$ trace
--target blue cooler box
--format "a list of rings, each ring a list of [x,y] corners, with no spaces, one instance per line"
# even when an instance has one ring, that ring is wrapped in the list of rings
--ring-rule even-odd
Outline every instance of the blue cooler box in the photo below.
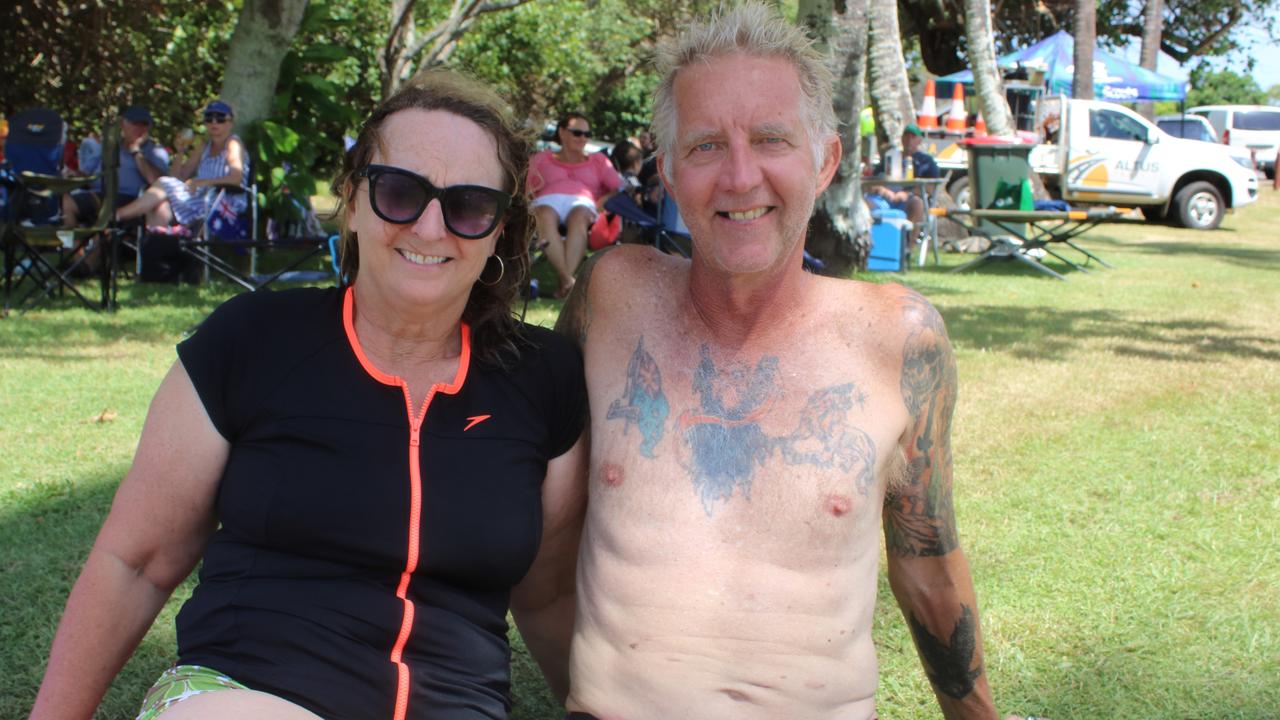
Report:
[[[867,263],[867,270],[875,271],[902,272],[905,268],[905,264],[908,258],[908,246],[912,227],[912,223],[904,217],[887,217],[888,213],[894,211],[886,211],[871,227],[871,246]]]

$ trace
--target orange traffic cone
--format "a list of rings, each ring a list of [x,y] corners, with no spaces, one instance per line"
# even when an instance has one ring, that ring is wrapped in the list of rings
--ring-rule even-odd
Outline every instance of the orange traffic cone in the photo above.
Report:
[[[966,127],[967,114],[964,107],[964,95],[963,86],[960,82],[955,82],[953,92],[953,100],[945,124],[945,130],[949,133],[964,134]]]
[[[926,81],[924,93],[920,110],[917,119],[917,126],[923,130],[927,130],[931,129],[935,130],[939,127],[937,118],[936,91],[935,80],[931,78]]]
[[[988,135],[987,125],[986,124],[981,111],[978,112],[974,128],[974,137],[984,137]]]

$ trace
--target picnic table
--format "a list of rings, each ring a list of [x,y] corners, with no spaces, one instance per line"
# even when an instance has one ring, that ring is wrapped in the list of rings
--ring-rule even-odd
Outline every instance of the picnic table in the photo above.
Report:
[[[1128,218],[1132,209],[1108,207],[1084,210],[1050,211],[999,209],[956,209],[934,208],[929,211],[935,217],[948,217],[972,232],[987,236],[991,241],[991,247],[977,258],[963,265],[953,268],[950,272],[963,272],[977,267],[995,258],[1010,257],[1054,278],[1065,281],[1066,277],[1043,264],[1032,251],[1039,250],[1056,258],[1072,268],[1088,273],[1086,265],[1094,261],[1104,267],[1113,267],[1100,257],[1073,242],[1081,234],[1103,223],[1138,223],[1143,221]],[[1084,264],[1079,264],[1056,252],[1052,246],[1058,244],[1066,245],[1085,256]],[[990,225],[999,228],[1000,232],[991,232]]]

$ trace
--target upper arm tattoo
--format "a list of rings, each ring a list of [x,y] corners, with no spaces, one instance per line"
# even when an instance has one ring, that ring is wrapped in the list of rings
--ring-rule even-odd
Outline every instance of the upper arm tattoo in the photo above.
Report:
[[[951,492],[951,471],[950,424],[956,398],[956,370],[955,361],[941,316],[923,297],[913,293],[906,300],[905,317],[910,329],[904,345],[900,388],[911,426],[905,450],[908,463],[905,483],[887,493],[884,519],[887,547],[890,552],[905,556],[939,556],[951,551],[958,546]]]

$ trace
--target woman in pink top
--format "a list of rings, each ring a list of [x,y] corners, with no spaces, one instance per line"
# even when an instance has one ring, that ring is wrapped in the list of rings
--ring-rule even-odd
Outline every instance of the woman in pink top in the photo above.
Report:
[[[557,124],[557,133],[561,150],[555,153],[548,149],[534,155],[530,162],[527,186],[532,197],[530,207],[535,217],[540,245],[558,274],[560,285],[553,297],[564,298],[574,286],[574,275],[586,252],[590,227],[608,199],[625,185],[625,181],[613,167],[604,153],[588,155],[585,150],[591,134],[588,118],[578,113],[568,113]],[[564,237],[560,233],[561,224],[567,229]]]

